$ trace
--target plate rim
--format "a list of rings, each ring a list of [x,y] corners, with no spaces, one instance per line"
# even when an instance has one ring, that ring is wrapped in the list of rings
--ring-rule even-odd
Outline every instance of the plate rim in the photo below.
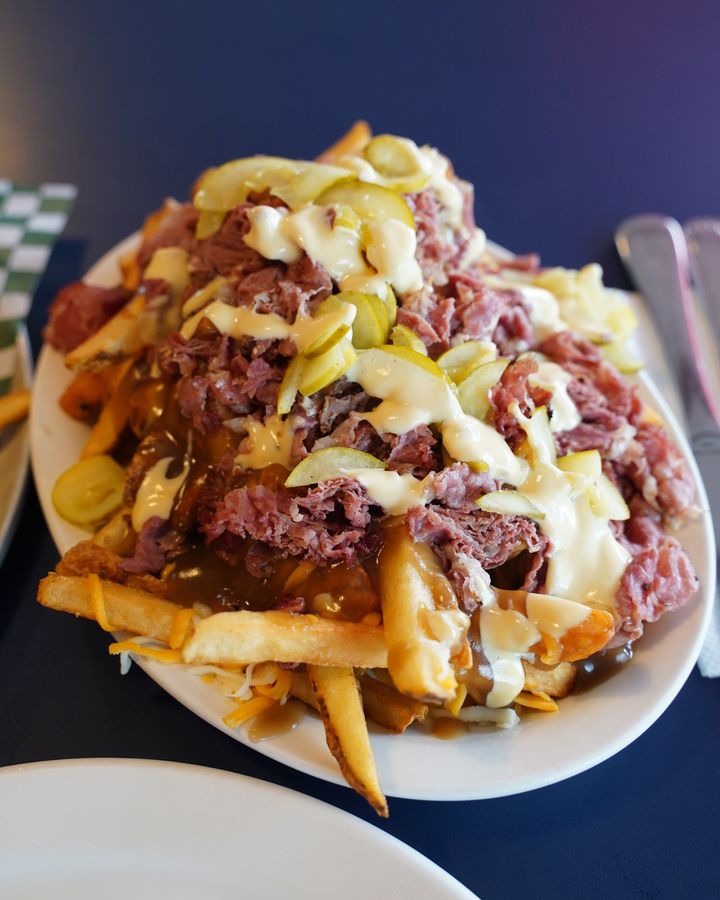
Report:
[[[272,803],[295,805],[304,810],[311,809],[326,821],[328,828],[338,825],[345,827],[356,837],[363,835],[370,845],[385,847],[389,853],[403,857],[419,872],[419,877],[428,878],[434,888],[446,888],[447,896],[464,900],[478,900],[477,896],[465,885],[431,859],[409,844],[382,828],[346,810],[304,792],[253,776],[199,764],[155,759],[112,757],[76,758],[45,760],[0,767],[0,799],[5,785],[29,774],[62,786],[64,773],[70,771],[80,773],[90,772],[117,773],[120,778],[141,774],[152,777],[157,773],[185,781],[194,780],[200,788],[205,781],[224,782],[233,790],[250,790],[270,797]],[[115,792],[115,803],[123,804],[124,794]],[[84,840],[92,839],[92,830],[85,834]],[[4,852],[0,846],[0,862]]]
[[[659,699],[614,739],[604,743],[600,752],[594,751],[562,766],[548,766],[545,775],[521,774],[515,777],[510,786],[485,785],[481,787],[466,786],[450,789],[435,785],[416,788],[391,784],[380,770],[380,778],[388,796],[409,799],[440,801],[456,801],[490,799],[514,795],[554,784],[588,770],[612,757],[640,737],[665,711],[681,690],[696,663],[711,621],[716,577],[715,538],[703,481],[687,440],[671,408],[652,381],[643,371],[634,378],[651,397],[673,439],[688,462],[696,485],[701,513],[697,521],[702,533],[706,566],[704,572],[698,571],[700,591],[691,603],[703,606],[701,620],[682,663],[671,680],[662,691]],[[175,684],[177,671],[149,660],[140,659],[136,662],[155,682],[175,699],[206,722],[244,745],[296,770],[328,782],[348,787],[331,756],[322,763],[300,757],[283,746],[280,741],[265,741],[258,745],[248,739],[244,730],[228,728],[214,709],[207,707],[202,696],[188,693],[183,684]],[[65,542],[59,534],[62,523],[58,524],[49,496],[41,490],[35,451],[33,405],[31,412],[30,444],[33,472],[45,520],[60,553]],[[115,262],[120,255],[137,243],[140,234],[136,232],[114,246],[89,269],[85,277],[91,281],[98,270]],[[42,382],[42,374],[53,350],[44,344],[38,359],[36,382]]]

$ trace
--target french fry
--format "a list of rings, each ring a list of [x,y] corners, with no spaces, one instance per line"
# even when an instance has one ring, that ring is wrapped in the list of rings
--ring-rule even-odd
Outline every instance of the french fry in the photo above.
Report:
[[[306,671],[293,671],[290,690],[290,694],[315,710],[319,711],[319,706],[318,701]]]
[[[106,400],[99,417],[91,432],[81,453],[81,458],[85,458],[106,453],[114,448],[127,423],[129,414],[129,401],[134,380],[133,371],[134,359],[129,359],[117,366],[112,382],[109,395]]]
[[[453,592],[438,563],[431,558],[419,556],[421,545],[416,548],[405,525],[398,525],[388,531],[378,568],[379,584],[388,654],[388,669],[398,691],[419,700],[448,700],[455,696],[457,681],[451,660],[467,645],[468,617],[459,609]],[[446,608],[437,608],[436,596],[442,596]]]
[[[372,132],[367,122],[363,120],[358,120],[351,127],[339,140],[317,157],[317,161],[323,163],[333,163],[340,157],[344,155],[355,155],[361,152],[372,138]]]
[[[333,667],[309,666],[308,674],[316,695],[325,730],[327,743],[349,785],[364,797],[380,816],[388,817],[387,802],[380,788],[362,704],[360,690],[353,669],[348,667]]]
[[[1,397],[0,398],[0,429],[12,424],[25,418],[29,411],[30,405],[31,391],[24,389],[13,391]]]
[[[137,294],[93,335],[65,356],[64,361],[66,367],[72,370],[98,371],[122,361],[139,352],[144,345],[143,334],[143,312],[145,308],[145,297],[141,294]]]
[[[358,678],[361,689],[363,708],[368,719],[394,733],[403,733],[414,721],[422,721],[428,713],[428,706],[418,701],[400,694],[395,688],[367,674],[363,674]]]
[[[194,664],[239,665],[266,661],[304,663],[326,666],[349,666],[361,668],[387,667],[387,655],[382,627],[324,618],[312,614],[297,615],[282,611],[255,612],[243,610],[235,612],[218,613],[202,621],[184,649],[184,662]]]
[[[177,615],[184,607],[143,591],[102,579],[101,583],[105,607],[105,616],[113,631],[126,631],[154,638],[165,643],[169,641]],[[86,577],[50,574],[40,582],[37,598],[39,603],[43,606],[97,621],[93,608],[89,583]]]
[[[106,369],[100,372],[80,371],[62,395],[59,402],[61,407],[68,415],[77,420],[90,423],[95,420],[100,409],[108,387],[108,374],[112,369]]]
[[[562,662],[554,666],[534,665],[523,659],[523,667],[525,675],[524,690],[535,695],[545,695],[558,699],[567,696],[573,688],[577,675],[576,667],[572,663]]]
[[[122,285],[129,291],[135,292],[140,285],[141,279],[141,274],[137,257],[137,250],[131,250],[121,256],[119,262],[122,275]]]

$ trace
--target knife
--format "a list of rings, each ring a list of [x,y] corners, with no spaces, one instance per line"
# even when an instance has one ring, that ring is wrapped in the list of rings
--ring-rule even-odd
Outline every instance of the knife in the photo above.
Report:
[[[686,431],[706,488],[715,534],[720,536],[720,400],[714,390],[703,352],[695,303],[691,289],[688,250],[683,230],[675,219],[657,215],[642,215],[625,220],[616,231],[615,239],[618,252],[631,278],[642,295],[655,320],[662,339],[669,366],[677,377],[685,412]],[[720,272],[712,273],[707,265],[703,276],[712,279],[714,295],[716,302],[720,297],[720,283],[713,280]]]

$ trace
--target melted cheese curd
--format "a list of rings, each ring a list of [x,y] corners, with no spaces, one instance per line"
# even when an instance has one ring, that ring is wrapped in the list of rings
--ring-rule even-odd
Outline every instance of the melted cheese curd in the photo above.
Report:
[[[544,428],[516,413],[527,434],[527,451],[518,456],[492,425],[464,410],[455,384],[438,365],[416,351],[387,344],[387,326],[378,346],[353,350],[354,333],[360,326],[361,306],[348,302],[312,315],[302,306],[292,324],[277,315],[229,305],[214,296],[225,280],[217,279],[186,302],[181,335],[190,339],[203,319],[208,319],[220,333],[234,338],[291,339],[300,357],[315,348],[325,340],[334,359],[344,360],[337,372],[381,402],[363,416],[380,433],[403,435],[422,423],[436,429],[449,460],[465,462],[503,483],[517,501],[517,514],[526,514],[522,501],[531,505],[538,528],[551,541],[544,594],[528,594],[524,610],[508,607],[504,593],[493,588],[486,573],[476,564],[475,588],[482,601],[479,617],[479,645],[491,683],[485,699],[489,720],[506,728],[518,719],[508,707],[524,692],[524,662],[539,661],[543,639],[558,642],[597,608],[617,616],[614,598],[630,556],[615,539],[607,515],[593,501],[594,478],[581,472],[566,471],[557,464],[554,436],[577,426],[581,418],[567,390],[571,377],[563,368],[537,355],[539,367],[529,383],[549,392],[549,427]],[[328,272],[343,298],[349,292],[371,293],[384,302],[392,294],[400,299],[423,288],[423,276],[416,259],[417,237],[410,212],[362,196],[354,208],[352,194],[342,192],[325,204],[321,198],[287,209],[262,204],[247,211],[250,227],[244,242],[265,258],[292,265],[305,253]],[[626,313],[607,302],[596,266],[575,273],[553,269],[535,276],[503,268],[502,261],[489,256],[483,230],[469,234],[463,221],[463,195],[446,158],[433,149],[395,138],[406,161],[408,183],[433,191],[442,207],[442,227],[461,234],[467,245],[463,265],[490,261],[486,280],[490,287],[520,292],[526,303],[531,321],[540,339],[570,327],[594,338],[620,337],[630,324]],[[433,502],[432,476],[422,480],[386,469],[330,465],[323,478],[356,477],[373,501],[390,516],[402,516],[411,508]],[[262,423],[249,419],[238,423],[247,432],[246,449],[235,458],[238,464],[255,470],[275,462],[289,469],[295,423],[292,416],[274,415]],[[151,515],[167,515],[184,476],[167,479],[167,460],[161,460],[143,481],[132,517],[139,525]],[[363,184],[386,190],[391,179],[362,155],[341,157],[337,162]]]

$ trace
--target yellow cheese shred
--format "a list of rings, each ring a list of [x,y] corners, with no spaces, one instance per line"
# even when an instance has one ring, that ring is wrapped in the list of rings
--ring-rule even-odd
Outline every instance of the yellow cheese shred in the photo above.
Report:
[[[233,728],[243,723],[269,708],[278,702],[270,697],[260,696],[256,696],[251,699],[238,704],[235,710],[223,717],[223,721],[228,727]]]
[[[454,717],[456,718],[467,696],[467,687],[461,683],[457,687],[456,692],[454,697],[444,703],[444,708]]]
[[[104,631],[109,632],[112,630],[106,615],[105,603],[101,580],[96,573],[91,573],[87,578],[90,596],[91,609],[97,622]]]
[[[527,691],[523,691],[515,697],[514,702],[519,705],[541,711],[550,712],[554,712],[559,710],[559,706],[548,694],[538,691],[531,692]]]
[[[259,695],[275,700],[283,700],[288,694],[290,690],[292,682],[292,675],[290,671],[281,669],[277,666],[277,677],[274,683],[270,684],[259,684],[254,686],[253,689]]]
[[[168,641],[170,648],[175,649],[182,647],[188,636],[193,617],[195,613],[192,608],[180,609],[176,614],[172,624]]]
[[[167,649],[155,648],[139,644],[135,641],[131,640],[111,643],[108,649],[111,655],[117,655],[125,651],[129,651],[136,655],[145,657],[169,664],[174,664],[182,662],[182,656],[179,650],[175,649]]]

